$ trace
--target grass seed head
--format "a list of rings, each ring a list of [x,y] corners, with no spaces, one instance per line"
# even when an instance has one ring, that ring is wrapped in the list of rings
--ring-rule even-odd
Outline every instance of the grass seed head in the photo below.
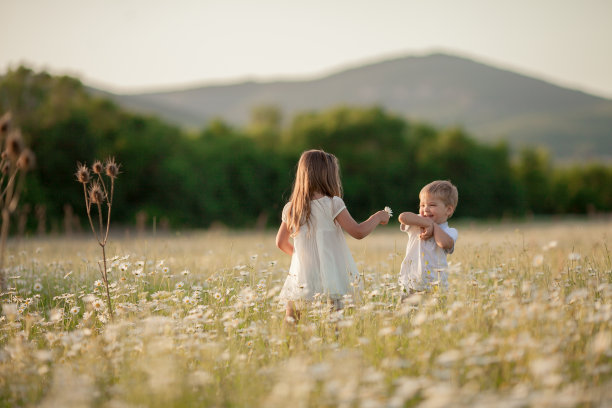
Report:
[[[97,174],[101,174],[102,173],[104,169],[102,163],[98,160],[97,160],[93,163],[92,168],[93,173]]]
[[[77,165],[77,170],[75,174],[78,182],[82,183],[83,184],[87,184],[90,180],[90,174],[89,170],[86,165],[79,163]]]
[[[90,202],[94,204],[102,204],[105,199],[105,195],[103,190],[99,183],[96,180],[91,186],[89,190],[89,192]]]
[[[9,161],[5,161],[2,165],[1,169],[0,169],[2,173],[6,175],[9,172],[10,168],[10,163]]]
[[[113,179],[117,177],[119,173],[119,168],[120,166],[116,163],[114,158],[109,157],[106,161],[105,166],[106,175]]]

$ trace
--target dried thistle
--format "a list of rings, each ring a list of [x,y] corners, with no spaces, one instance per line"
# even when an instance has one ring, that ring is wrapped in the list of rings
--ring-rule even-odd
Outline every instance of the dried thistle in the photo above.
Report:
[[[17,167],[22,170],[26,172],[33,168],[35,163],[35,156],[33,152],[28,148],[25,148],[22,152],[17,161]]]
[[[90,203],[94,204],[98,204],[101,205],[105,200],[106,196],[99,182],[98,181],[94,181],[90,187],[89,192],[89,197]]]
[[[34,164],[34,155],[31,150],[25,148],[25,146],[20,129],[12,127],[12,118],[10,112],[0,116],[0,143],[4,143],[4,149],[0,155],[0,211],[1,216],[0,241],[0,290],[6,290],[6,279],[4,267],[4,254],[9,231],[11,214],[17,209],[19,202],[20,194],[23,189],[25,174]]]
[[[116,164],[115,159],[110,157],[106,160],[105,167],[106,175],[112,179],[116,178],[118,176],[119,172],[119,168],[120,166]]]
[[[92,166],[92,169],[93,173],[100,175],[103,171],[104,169],[102,164],[99,160],[95,160]]]
[[[90,174],[89,170],[86,165],[79,163],[77,163],[77,170],[75,174],[77,181],[85,185],[85,184],[89,183],[90,179]]]
[[[12,116],[10,112],[6,112],[1,118],[0,116],[0,134],[4,134],[8,133],[9,129],[10,129],[11,125]]]
[[[20,130],[17,129],[10,132],[8,135],[6,142],[6,151],[9,157],[15,162],[16,162],[24,148],[24,145]]]
[[[102,280],[106,288],[108,307],[111,319],[113,318],[113,312],[107,273],[107,264],[105,248],[108,239],[115,179],[119,173],[120,166],[115,162],[114,158],[107,158],[104,167],[99,160],[95,160],[91,170],[97,177],[92,180],[89,168],[85,164],[77,163],[76,179],[83,185],[84,197],[88,219],[93,233],[97,240],[102,250],[102,264],[99,263]],[[94,217],[91,213],[92,203],[96,206],[98,219],[97,226],[94,222]],[[107,205],[107,216],[103,217],[102,206],[105,202]],[[110,189],[107,189],[107,184],[104,180],[104,173],[110,180]]]

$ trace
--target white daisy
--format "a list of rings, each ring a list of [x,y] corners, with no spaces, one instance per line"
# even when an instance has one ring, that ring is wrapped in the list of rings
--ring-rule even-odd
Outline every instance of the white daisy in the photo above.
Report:
[[[95,300],[91,302],[91,304],[94,310],[99,311],[102,309],[104,304],[102,300],[97,298]]]

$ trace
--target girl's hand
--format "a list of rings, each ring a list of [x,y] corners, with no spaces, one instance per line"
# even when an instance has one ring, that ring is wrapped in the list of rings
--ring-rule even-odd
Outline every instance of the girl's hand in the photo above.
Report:
[[[384,210],[380,210],[382,211],[378,211],[375,215],[379,220],[379,224],[385,225],[388,223],[390,216],[389,212],[388,212]]]

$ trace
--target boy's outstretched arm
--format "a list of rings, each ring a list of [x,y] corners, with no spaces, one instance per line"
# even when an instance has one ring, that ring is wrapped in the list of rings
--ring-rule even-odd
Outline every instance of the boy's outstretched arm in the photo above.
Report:
[[[278,248],[289,255],[292,255],[294,251],[294,247],[289,240],[291,234],[287,225],[285,222],[282,222],[279,228],[276,238],[276,244]]]

